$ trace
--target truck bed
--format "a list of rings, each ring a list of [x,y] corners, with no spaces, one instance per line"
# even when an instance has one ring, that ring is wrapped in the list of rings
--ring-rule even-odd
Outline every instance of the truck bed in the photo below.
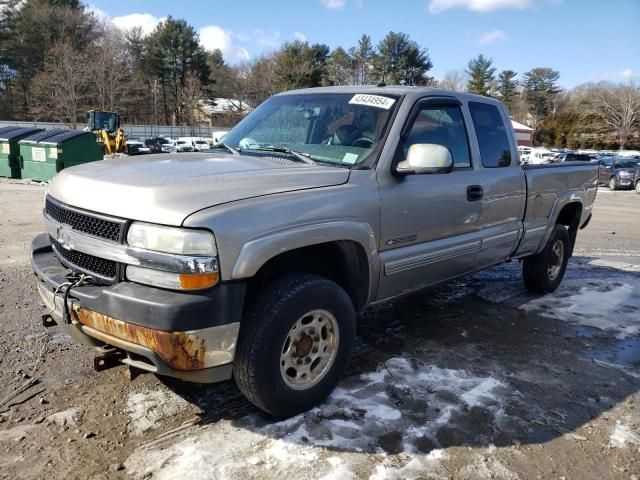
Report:
[[[523,224],[524,230],[524,235],[516,254],[516,258],[536,253],[544,244],[552,226],[563,207],[572,202],[582,201],[582,208],[580,226],[584,225],[590,217],[597,190],[597,177],[598,167],[596,163],[576,162],[570,162],[559,164],[537,165],[526,165],[522,167],[526,180],[527,199]]]

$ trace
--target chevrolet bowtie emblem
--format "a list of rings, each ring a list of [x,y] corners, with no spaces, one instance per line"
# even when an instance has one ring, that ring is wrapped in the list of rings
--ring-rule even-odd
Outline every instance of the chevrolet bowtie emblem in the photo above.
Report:
[[[56,240],[61,246],[67,250],[72,250],[74,246],[72,241],[71,234],[71,226],[63,225],[59,225],[56,230]]]

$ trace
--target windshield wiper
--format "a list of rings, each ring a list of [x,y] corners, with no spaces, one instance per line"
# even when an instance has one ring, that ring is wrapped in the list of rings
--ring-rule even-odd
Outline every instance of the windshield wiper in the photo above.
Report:
[[[229,144],[219,142],[215,145],[213,145],[213,148],[223,148],[225,149],[234,155],[240,155],[240,151],[236,149],[228,145]]]
[[[252,148],[252,150],[267,151],[279,153],[284,153],[290,155],[294,157],[300,161],[307,164],[315,164],[317,163],[310,158],[310,154],[303,152],[295,151],[283,146],[261,146],[256,148]]]

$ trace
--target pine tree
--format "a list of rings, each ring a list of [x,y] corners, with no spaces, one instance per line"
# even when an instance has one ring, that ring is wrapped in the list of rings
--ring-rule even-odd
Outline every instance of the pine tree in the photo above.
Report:
[[[385,38],[379,43],[374,58],[374,67],[379,81],[391,84],[424,85],[433,80],[425,74],[433,67],[427,50],[422,48],[406,34],[402,33],[389,32]]]
[[[517,73],[512,70],[503,70],[498,77],[498,82],[497,91],[500,97],[500,100],[507,105],[510,111],[514,105],[514,102],[517,96],[517,88],[519,81],[515,79]]]
[[[353,83],[353,73],[354,59],[350,54],[341,47],[336,47],[330,55],[327,62],[327,84],[332,85],[347,85]]]
[[[553,98],[562,90],[556,85],[560,75],[557,71],[547,67],[537,67],[525,73],[523,82],[525,97],[529,106],[529,110],[534,116],[536,126],[540,121],[551,113],[551,106]]]
[[[469,79],[467,89],[470,93],[487,96],[490,96],[490,88],[492,83],[495,79],[494,73],[495,75],[496,68],[492,66],[493,60],[481,54],[475,58],[471,59],[468,64],[466,72],[469,76]]]
[[[372,66],[373,47],[370,36],[363,34],[358,41],[358,46],[354,53],[356,72],[355,84],[363,85],[369,83],[370,69]]]

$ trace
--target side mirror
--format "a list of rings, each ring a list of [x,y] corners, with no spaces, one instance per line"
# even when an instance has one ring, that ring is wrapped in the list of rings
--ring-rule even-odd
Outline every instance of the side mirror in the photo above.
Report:
[[[453,162],[450,151],[446,147],[436,144],[413,144],[409,149],[406,159],[398,164],[396,170],[398,174],[416,174],[439,173],[450,173],[453,169]]]

